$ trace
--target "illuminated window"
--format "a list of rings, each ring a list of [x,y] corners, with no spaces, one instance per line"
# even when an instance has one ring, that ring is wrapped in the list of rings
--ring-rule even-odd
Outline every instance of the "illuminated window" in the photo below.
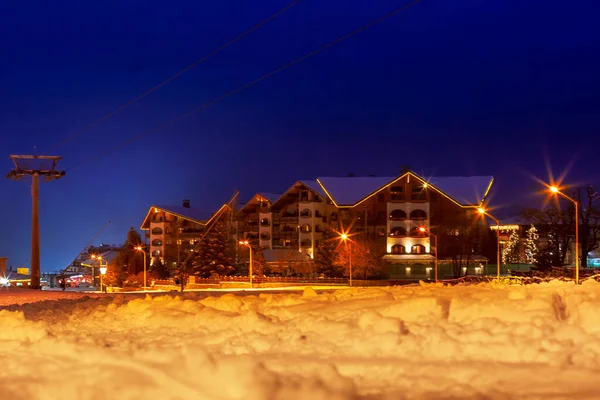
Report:
[[[154,239],[152,242],[152,245],[155,246],[162,246],[163,244],[162,240],[158,239]]]
[[[404,245],[396,244],[391,247],[391,250],[392,254],[405,254],[406,252],[405,246]]]
[[[303,232],[307,233],[312,231],[312,228],[310,224],[305,224],[300,228],[301,232]]]
[[[418,245],[413,245],[411,248],[411,253],[414,254],[424,254],[426,251],[425,246],[424,246],[420,244],[416,244]]]

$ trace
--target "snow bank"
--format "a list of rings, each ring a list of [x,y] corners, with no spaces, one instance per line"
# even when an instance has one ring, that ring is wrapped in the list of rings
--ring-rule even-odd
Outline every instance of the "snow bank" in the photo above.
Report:
[[[588,280],[581,286],[560,282],[523,286],[493,286],[488,284],[454,287],[425,284],[411,287],[342,289],[323,293],[309,288],[300,293],[242,293],[211,296],[191,292],[182,296],[162,295],[131,299],[122,295],[38,302],[0,311],[0,355],[2,362],[3,399],[224,399],[320,399],[515,398],[599,398],[600,392],[595,383],[600,364],[600,284]]]

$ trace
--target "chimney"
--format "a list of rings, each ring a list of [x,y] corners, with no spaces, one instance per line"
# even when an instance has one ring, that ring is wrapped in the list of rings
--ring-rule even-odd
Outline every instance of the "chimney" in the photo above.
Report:
[[[186,199],[184,199],[183,202],[183,207],[186,208],[190,208],[190,200]]]

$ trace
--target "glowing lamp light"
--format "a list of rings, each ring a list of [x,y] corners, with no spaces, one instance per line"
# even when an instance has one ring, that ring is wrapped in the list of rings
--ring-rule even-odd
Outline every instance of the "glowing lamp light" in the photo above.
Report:
[[[559,191],[559,189],[555,186],[550,186],[549,189],[552,193],[558,193]]]
[[[346,240],[348,239],[348,235],[346,233],[342,233],[340,236],[340,237],[342,240]]]
[[[419,227],[419,231],[422,232],[426,232],[426,229],[423,227]]]
[[[100,269],[100,273],[103,275],[106,274],[107,268],[105,267],[100,267],[102,268],[98,268]]]
[[[241,245],[247,245],[250,243],[246,240],[240,240],[239,243]]]
[[[8,284],[9,281],[8,280],[6,277],[0,277],[0,286],[4,286]]]
[[[485,214],[486,212],[486,210],[484,208],[480,207],[476,210],[481,214]]]
[[[141,246],[137,246],[136,245],[135,250],[140,251],[142,251],[143,250]]]

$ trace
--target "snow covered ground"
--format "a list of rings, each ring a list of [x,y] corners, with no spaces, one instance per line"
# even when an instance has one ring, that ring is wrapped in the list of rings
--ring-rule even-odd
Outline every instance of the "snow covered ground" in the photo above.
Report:
[[[535,285],[507,287],[488,285],[446,287],[431,285],[390,288],[350,288],[317,293],[311,287],[300,293],[286,292],[208,294],[200,292],[149,296],[64,294],[65,298],[8,306],[5,296],[19,298],[19,294],[0,292],[0,378],[0,399],[308,399],[312,400],[363,399],[600,399],[600,284],[588,280],[580,286],[558,282]],[[39,299],[60,295],[41,293]]]

